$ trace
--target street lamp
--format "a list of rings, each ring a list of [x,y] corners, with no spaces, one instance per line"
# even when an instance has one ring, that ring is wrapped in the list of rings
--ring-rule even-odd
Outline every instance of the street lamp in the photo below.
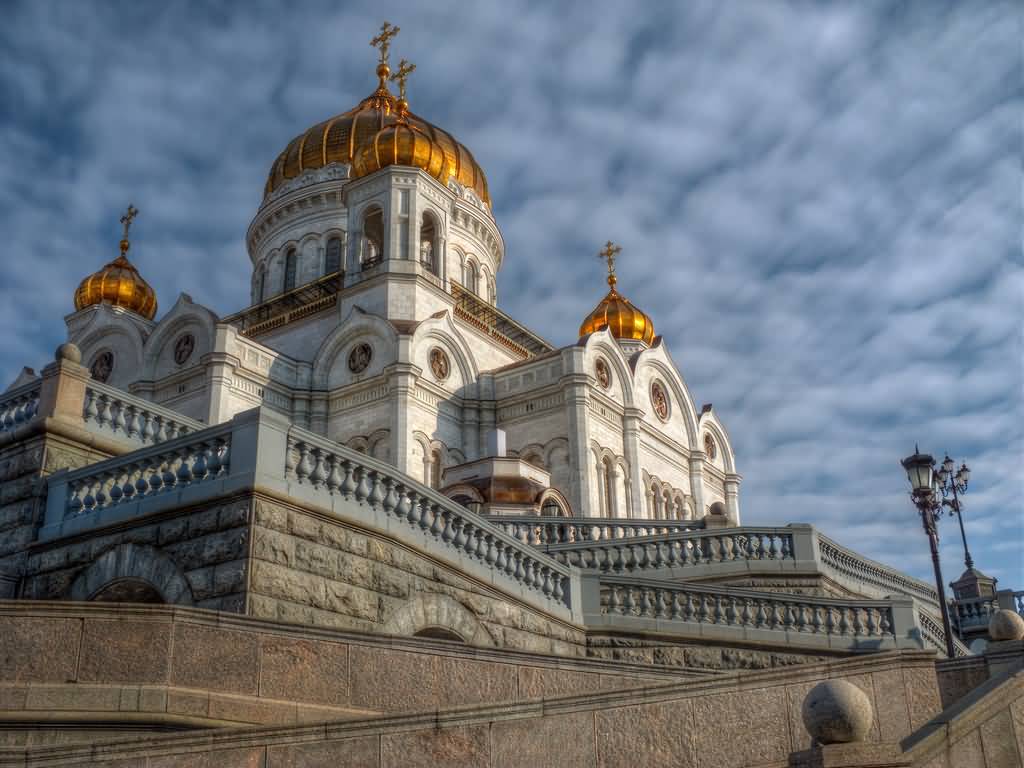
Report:
[[[948,608],[946,601],[939,557],[937,521],[941,517],[942,505],[936,498],[936,494],[941,492],[934,468],[934,461],[931,455],[921,453],[915,445],[915,454],[901,461],[911,485],[911,497],[919,512],[925,532],[929,539],[939,601],[945,635],[947,657],[951,659],[955,658],[952,632]]]
[[[950,508],[950,515],[955,515],[958,520],[964,549],[965,565],[969,571],[973,567],[973,560],[969,552],[965,532],[959,495],[966,492],[971,471],[964,462],[954,475],[955,463],[947,454],[941,466],[937,472],[939,490],[943,498],[941,504]]]

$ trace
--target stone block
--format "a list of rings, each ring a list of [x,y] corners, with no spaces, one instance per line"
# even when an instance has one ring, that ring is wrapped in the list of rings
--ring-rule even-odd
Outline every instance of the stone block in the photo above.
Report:
[[[674,768],[698,768],[693,722],[693,708],[691,700],[682,699],[672,702],[599,710],[596,714],[597,764],[603,768],[632,768],[636,766]]]
[[[254,540],[253,557],[289,567],[294,566],[294,538],[277,530],[257,526],[254,530]]]
[[[739,768],[751,764],[785,761],[790,751],[789,726],[787,722],[786,692],[782,686],[730,693],[710,694],[694,701],[694,717],[697,748],[703,762],[716,768]],[[714,727],[703,727],[711,723]]]
[[[214,566],[207,566],[190,570],[185,573],[194,600],[199,601],[204,600],[215,594],[213,582]]]
[[[440,656],[438,674],[439,692],[439,706],[444,707],[478,704],[494,704],[518,700],[517,672],[515,665],[484,661],[475,661],[460,657]]]
[[[171,683],[178,686],[256,695],[257,689],[259,650],[259,640],[256,634],[189,624],[177,624],[174,629],[171,674]]]
[[[1019,752],[1016,740],[1013,736],[1014,730],[1014,723],[1009,709],[1004,709],[991,717],[980,726],[980,734],[982,745],[986,759],[986,768],[1020,768],[1024,763],[1024,755]]]
[[[598,674],[564,669],[521,666],[518,671],[520,697],[526,700],[595,693],[602,690],[602,676]]]
[[[213,578],[213,590],[215,594],[221,595],[243,591],[246,583],[246,560],[237,560],[226,563],[222,563],[215,566]]]
[[[218,521],[218,516],[220,512],[220,508],[214,508],[199,512],[195,512],[188,517],[188,535],[190,539],[202,537],[219,530]]]
[[[874,692],[873,702],[875,710],[875,718],[879,731],[879,740],[884,743],[894,743],[900,741],[911,733],[911,729],[906,691],[903,685],[903,677],[900,668],[871,673]]]
[[[264,499],[257,499],[255,502],[255,516],[256,524],[265,527],[282,532],[288,532],[288,512],[285,508]]]
[[[439,765],[448,768],[488,768],[490,761],[488,726],[471,726],[467,727],[452,727],[394,734],[381,735],[381,768],[432,768]]]
[[[249,499],[244,501],[227,505],[220,510],[218,517],[218,526],[221,530],[225,529],[247,525],[249,521],[250,503]]]
[[[185,516],[161,522],[158,527],[157,542],[160,546],[179,542],[187,537],[188,529],[188,520]]]
[[[289,526],[288,530],[293,536],[310,541],[317,542],[321,540],[321,532],[322,524],[318,519],[297,510],[289,510],[288,515]]]
[[[295,603],[325,608],[330,604],[326,596],[325,580],[321,577],[261,561],[253,561],[251,588],[253,592],[286,600]]]
[[[419,653],[412,653],[388,649],[354,645],[349,647],[350,661],[350,702],[353,707],[389,713],[421,711],[438,707],[437,692],[438,656]]]
[[[283,637],[268,636],[263,639],[260,655],[260,696],[291,701],[341,706],[347,705],[349,700],[349,649],[346,645],[324,641],[312,641]]]
[[[290,703],[264,701],[256,698],[227,696],[214,694],[209,697],[209,717],[213,719],[253,725],[290,725],[295,723],[295,706]]]
[[[267,768],[337,768],[341,766],[357,766],[369,768],[375,768],[380,765],[379,758],[380,751],[379,736],[366,736],[357,738],[337,739],[318,742],[286,745],[269,747],[267,751]]]
[[[14,616],[0,616],[0,680],[10,683],[21,682],[74,682],[77,677],[78,650],[81,632],[81,623],[78,619],[64,618]]]
[[[521,768],[525,766],[558,766],[562,768],[589,768],[597,764],[595,741],[594,716],[590,711],[567,714],[493,722],[491,729],[491,768]]]
[[[138,707],[140,711],[147,712],[165,712],[167,709],[168,697],[166,688],[151,688],[141,687],[139,693],[139,700]]]
[[[176,690],[172,690],[167,693],[166,713],[191,717],[208,717],[209,711],[209,694],[205,693]]]
[[[321,582],[325,588],[326,597],[324,604],[315,606],[332,611],[356,617],[371,622],[378,623],[382,621],[383,608],[380,596],[371,590],[353,584],[334,581]],[[309,577],[319,579],[322,577]]]
[[[294,567],[304,571],[324,576],[333,579],[337,570],[337,553],[328,547],[299,538],[294,541]]]
[[[26,700],[26,709],[33,710],[58,711],[116,712],[119,708],[120,698],[120,689],[112,686],[83,686],[74,684],[64,685],[37,685],[29,688]]]
[[[79,666],[79,682],[89,682],[145,684],[150,683],[165,683],[169,680],[171,623],[167,621],[121,620],[89,619],[84,620]]]
[[[161,756],[152,756],[148,758],[147,768],[264,768],[266,764],[266,756],[264,747],[240,747],[242,748],[223,749],[200,753],[189,753]]]
[[[981,740],[980,729],[973,729],[964,736],[951,744],[948,748],[949,764],[958,768],[989,768],[986,762],[985,755]]]
[[[941,703],[936,672],[934,666],[906,668],[903,671],[904,684],[908,699],[908,707],[911,730],[915,730],[927,722],[941,711]]]
[[[1012,721],[1018,750],[1024,763],[1024,697],[1020,697],[1011,703],[1010,708]]]

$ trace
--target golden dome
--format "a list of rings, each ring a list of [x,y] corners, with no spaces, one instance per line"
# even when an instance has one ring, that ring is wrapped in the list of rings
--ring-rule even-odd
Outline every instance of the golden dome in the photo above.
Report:
[[[448,179],[448,170],[443,147],[426,134],[409,124],[407,117],[408,113],[403,100],[398,101],[399,120],[379,131],[358,149],[353,158],[352,168],[354,178],[361,178],[387,166],[396,165],[420,168],[445,185]]]
[[[614,258],[621,249],[609,241],[599,256],[608,261],[608,278],[609,292],[581,324],[579,333],[580,337],[608,328],[615,338],[636,340],[651,344],[654,338],[654,326],[650,317],[617,292],[615,287],[617,280],[614,270]]]
[[[130,263],[126,256],[129,246],[129,242],[126,236],[120,243],[121,252],[118,257],[93,274],[83,279],[75,292],[74,301],[76,310],[104,302],[130,310],[152,321],[157,311],[157,302],[154,290],[141,276],[135,266]],[[134,216],[130,207],[128,221]],[[124,231],[127,236],[127,223]]]
[[[452,175],[459,184],[472,189],[486,204],[490,203],[486,177],[470,151],[446,132],[412,113],[406,114],[407,125],[430,143],[429,157],[423,160],[426,144],[407,130],[396,129],[392,139],[379,135],[398,121],[397,101],[385,84],[391,69],[383,63],[376,69],[380,82],[376,91],[352,109],[318,124],[293,139],[274,162],[265,187],[265,198],[287,181],[311,169],[318,169],[333,163],[354,164],[361,148],[368,144],[378,145],[381,159],[386,155],[389,141],[394,148],[390,157],[398,155],[417,162],[392,161],[381,163],[379,167],[392,164],[407,164],[422,168],[445,184]],[[441,163],[438,172],[428,169],[423,163]],[[438,150],[440,154],[436,161],[432,157]]]

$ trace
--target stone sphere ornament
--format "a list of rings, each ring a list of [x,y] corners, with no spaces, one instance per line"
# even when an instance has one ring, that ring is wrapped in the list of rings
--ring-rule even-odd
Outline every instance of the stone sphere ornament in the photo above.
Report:
[[[805,727],[817,743],[824,745],[863,741],[870,730],[873,720],[873,708],[869,698],[860,688],[844,680],[823,681],[809,691],[802,704],[802,717]]]
[[[55,360],[59,361],[64,360],[73,363],[80,364],[82,359],[82,354],[80,349],[74,344],[70,342],[66,342],[57,347],[55,354]]]
[[[990,639],[994,642],[1024,640],[1024,619],[1014,611],[1007,609],[1001,609],[994,612],[990,620],[988,631]]]

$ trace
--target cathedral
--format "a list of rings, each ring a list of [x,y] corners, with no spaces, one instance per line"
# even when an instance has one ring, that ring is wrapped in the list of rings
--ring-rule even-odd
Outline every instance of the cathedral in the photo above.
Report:
[[[180,766],[668,766],[687,768],[997,768],[1021,765],[1024,750],[1024,597],[969,567],[949,604],[935,586],[865,557],[803,522],[745,526],[740,518],[739,475],[727,430],[711,405],[696,405],[650,316],[619,292],[616,243],[594,244],[609,285],[569,346],[557,348],[498,308],[497,275],[506,257],[485,174],[467,146],[411,110],[406,84],[415,67],[403,58],[393,72],[389,49],[399,29],[385,23],[370,44],[377,50],[376,88],[358,104],[301,132],[275,158],[245,240],[252,267],[249,304],[225,317],[182,294],[163,312],[145,273],[145,238],[132,239],[138,208],[127,207],[118,256],[79,282],[64,342],[39,374],[27,366],[0,398],[0,766]]]
[[[132,207],[126,216],[120,256],[83,280],[75,295],[75,312],[67,318],[68,339],[79,347],[94,379],[128,391],[210,425],[253,407],[266,406],[325,437],[388,462],[406,474],[491,513],[692,520],[714,511],[739,524],[739,477],[725,428],[710,405],[698,408],[650,317],[618,292],[613,262],[620,248],[606,244],[609,292],[581,322],[579,341],[559,350],[499,309],[496,278],[505,258],[504,238],[492,213],[486,175],[466,146],[411,111],[405,87],[413,66],[405,62],[392,74],[383,38],[375,91],[351,109],[314,125],[291,140],[271,165],[260,205],[245,236],[252,269],[250,306],[223,318],[184,295],[158,319],[155,293],[128,257]]]

